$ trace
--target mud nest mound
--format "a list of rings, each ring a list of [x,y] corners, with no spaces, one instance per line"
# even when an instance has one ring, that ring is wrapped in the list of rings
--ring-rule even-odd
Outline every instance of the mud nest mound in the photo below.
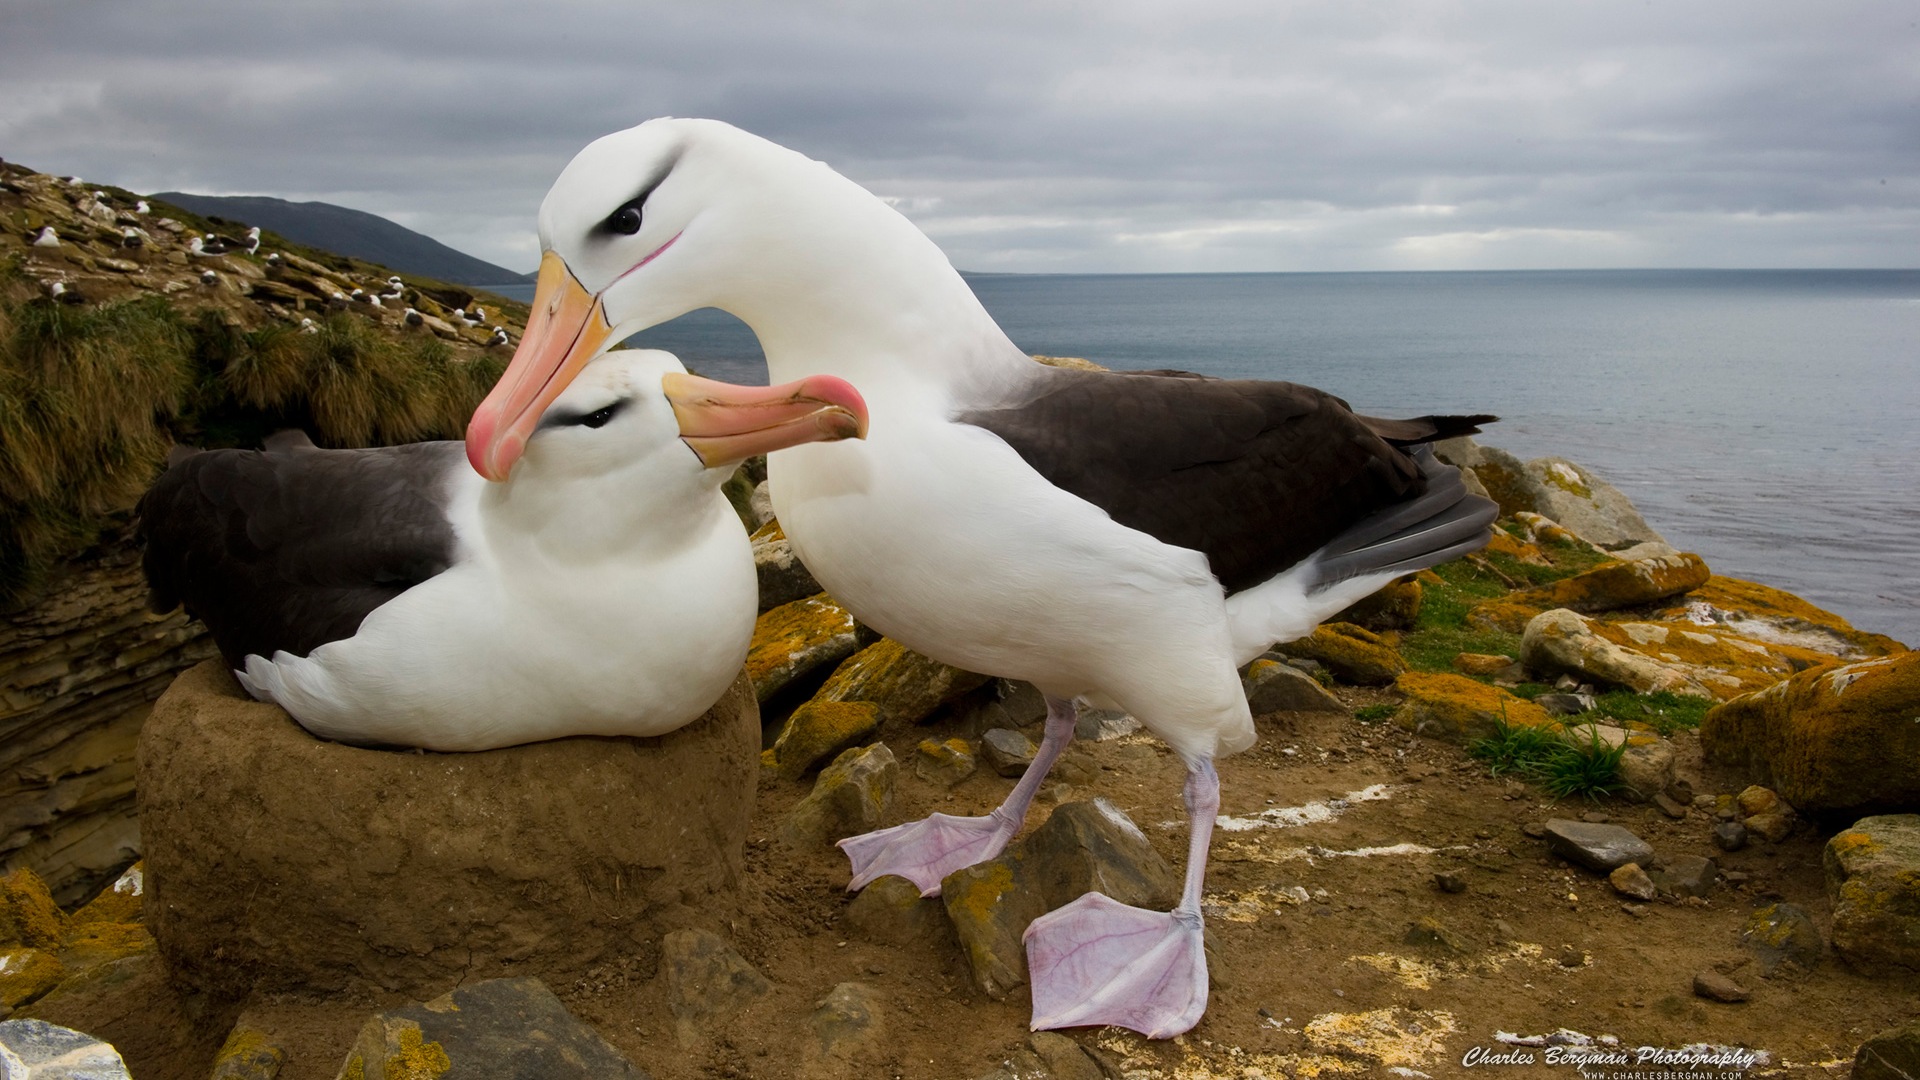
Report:
[[[759,726],[754,694],[743,676],[704,716],[677,732],[651,739],[579,737],[472,754],[370,750],[315,739],[276,706],[250,700],[216,659],[184,672],[157,703],[141,734],[138,753],[140,821],[146,853],[146,920],[171,968],[188,983],[225,996],[278,988],[324,991],[360,986],[429,995],[463,979],[523,973],[563,982],[605,959],[647,947],[666,931],[711,920],[736,902],[757,766]]]

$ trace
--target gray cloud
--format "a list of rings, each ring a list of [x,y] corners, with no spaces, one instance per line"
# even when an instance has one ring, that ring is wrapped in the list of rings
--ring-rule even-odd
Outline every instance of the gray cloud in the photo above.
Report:
[[[967,268],[1010,270],[1232,270],[1591,266],[1912,266],[1920,238],[1920,13],[1903,3],[1477,4],[1202,2],[899,4],[269,4],[197,2],[128,6],[15,0],[0,38],[0,154],[39,168],[133,186],[323,199],[385,214],[482,257],[522,269],[533,264],[532,212],[558,168],[589,139],[657,114],[719,116],[820,158],[898,204]]]

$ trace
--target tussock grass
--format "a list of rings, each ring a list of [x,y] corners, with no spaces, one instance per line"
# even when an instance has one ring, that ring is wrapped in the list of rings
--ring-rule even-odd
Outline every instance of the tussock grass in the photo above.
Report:
[[[162,469],[169,445],[254,446],[274,430],[304,428],[322,445],[352,447],[460,436],[468,417],[505,366],[503,356],[461,362],[447,345],[431,335],[389,333],[350,313],[331,314],[309,335],[283,325],[244,331],[210,308],[187,316],[155,295],[111,305],[63,305],[47,300],[16,265],[0,268],[0,611],[20,607],[59,562],[83,550],[115,516],[128,510]]]
[[[1501,718],[1495,734],[1475,741],[1468,748],[1470,755],[1486,764],[1491,775],[1513,774],[1533,781],[1557,799],[1581,796],[1594,800],[1620,791],[1619,770],[1625,747],[1608,745],[1591,722],[1577,727],[1511,725]]]

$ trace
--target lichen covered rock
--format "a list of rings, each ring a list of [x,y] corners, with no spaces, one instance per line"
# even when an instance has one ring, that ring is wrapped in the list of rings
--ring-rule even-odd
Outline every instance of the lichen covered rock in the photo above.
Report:
[[[1911,978],[1920,968],[1920,814],[1869,816],[1828,840],[1823,856],[1828,892],[1832,905],[1831,943],[1836,952],[1861,971]]]
[[[965,739],[954,737],[943,740],[924,740],[917,746],[913,755],[913,766],[916,777],[944,787],[950,787],[967,779],[977,770],[978,762],[974,746]]]
[[[30,869],[20,868],[0,877],[0,946],[19,945],[42,949],[58,948],[68,929],[68,918],[54,902],[44,881]]]
[[[1571,610],[1555,609],[1540,614],[1528,622],[1523,635],[1521,660],[1529,669],[1550,673],[1568,673],[1584,680],[1629,688],[1642,693],[1662,691],[1705,697],[1714,695],[1682,670],[1616,644],[1594,630],[1592,621]]]
[[[750,538],[759,586],[759,610],[763,613],[774,608],[820,594],[823,588],[799,559],[777,521],[768,521],[754,532]]]
[[[1340,681],[1355,685],[1382,686],[1389,684],[1406,669],[1406,664],[1391,643],[1371,631],[1346,623],[1327,623],[1318,627],[1307,637],[1275,646],[1274,651],[1286,656],[1306,658],[1320,662]]]
[[[1501,724],[1518,727],[1536,727],[1554,724],[1553,718],[1539,706],[1500,689],[1461,675],[1408,671],[1397,679],[1394,686],[1407,698],[1392,719],[1399,726],[1420,735],[1452,742],[1464,743],[1496,734]]]
[[[626,955],[637,935],[658,934],[730,906],[744,872],[744,849],[757,776],[760,727],[751,689],[742,678],[704,716],[659,738],[571,738],[476,753],[422,753],[373,750],[315,740],[276,706],[247,699],[222,665],[213,660],[181,676],[156,707],[142,732],[140,756],[147,923],[174,974],[189,985],[238,996],[255,986],[325,991],[358,985],[409,992],[507,972],[571,979],[610,955]]]
[[[54,955],[43,950],[21,946],[0,950],[0,1006],[11,1008],[36,1000],[57,985],[66,976],[65,968]]]
[[[590,1027],[578,1020],[538,978],[501,978],[464,985],[427,1003],[386,1010],[370,1018],[359,1032],[339,1072],[339,1080],[427,1080],[490,1080],[501,1077],[540,1077],[547,1080],[644,1080],[648,1076]]]
[[[744,668],[759,701],[764,703],[788,684],[814,670],[841,661],[854,654],[859,647],[856,623],[852,615],[823,593],[774,608],[758,617]]]
[[[897,760],[885,744],[877,743],[872,746],[846,750],[820,773],[811,792],[794,807],[781,827],[781,838],[795,847],[817,846],[878,828],[893,799],[899,770]]]
[[[1776,790],[1795,807],[1812,815],[1839,815],[1920,809],[1920,679],[1920,652],[1801,672],[1762,691],[1737,697],[1710,710],[1701,726],[1701,744],[1710,759],[1742,767],[1752,779]]]
[[[796,780],[821,763],[863,742],[879,728],[881,719],[880,708],[873,703],[861,701],[845,702],[814,699],[799,706],[789,718],[773,746],[763,754],[763,760],[785,779]]]
[[[1346,706],[1308,675],[1288,665],[1265,659],[1256,659],[1250,664],[1242,681],[1251,713],[1258,715],[1279,711],[1348,712]]]
[[[1652,603],[1692,591],[1705,584],[1712,576],[1705,562],[1697,554],[1679,553],[1669,556],[1632,561],[1612,560],[1565,579],[1508,595],[1507,602],[1543,609],[1565,608],[1586,614]]]
[[[986,683],[987,677],[939,663],[889,639],[882,639],[843,662],[815,695],[814,701],[868,701],[880,707],[883,723],[917,723],[932,714],[940,706]]]
[[[1416,623],[1423,598],[1423,588],[1417,579],[1409,578],[1389,583],[1372,594],[1333,616],[1329,621],[1356,625],[1370,631],[1411,630]]]

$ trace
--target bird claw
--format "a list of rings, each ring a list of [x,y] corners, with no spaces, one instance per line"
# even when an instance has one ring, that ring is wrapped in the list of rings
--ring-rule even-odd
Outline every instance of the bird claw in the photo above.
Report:
[[[993,858],[1003,850],[1017,828],[997,812],[981,817],[961,817],[937,812],[924,819],[840,840],[837,845],[848,854],[853,869],[848,891],[856,891],[885,874],[907,878],[927,897],[939,895],[943,878],[956,870]]]
[[[1154,912],[1126,905],[1098,893],[1090,893],[1033,921],[1025,932],[1033,1005],[1032,1030],[1091,1025],[1123,1026],[1152,1039],[1167,1039],[1192,1029],[1205,1011],[1208,998],[1208,978],[1201,921],[1196,912]]]

